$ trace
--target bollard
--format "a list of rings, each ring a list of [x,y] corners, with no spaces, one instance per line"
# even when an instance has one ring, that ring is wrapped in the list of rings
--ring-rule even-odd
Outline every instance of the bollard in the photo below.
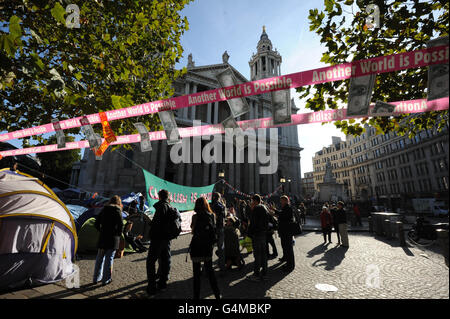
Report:
[[[397,231],[396,221],[390,221],[391,238],[398,238]]]
[[[448,268],[449,266],[449,231],[444,229],[437,229],[436,231],[439,243],[442,249],[444,258],[446,264]]]
[[[383,222],[383,232],[386,237],[389,238],[391,237],[390,230],[390,220],[388,219],[384,219]]]
[[[368,217],[369,231],[371,233],[373,233],[373,220],[371,216]]]
[[[406,246],[404,230],[403,229],[403,223],[399,221],[396,222],[397,228],[398,237],[399,241],[399,245],[403,247]]]
[[[377,235],[382,235],[382,227],[381,223],[382,219],[382,216],[377,214],[376,216],[375,214],[375,231]]]

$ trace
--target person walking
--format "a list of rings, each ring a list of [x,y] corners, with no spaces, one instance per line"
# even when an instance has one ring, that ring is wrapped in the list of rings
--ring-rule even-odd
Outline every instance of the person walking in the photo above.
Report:
[[[353,205],[353,209],[355,216],[356,223],[360,226],[362,226],[361,215],[359,207],[356,203]]]
[[[269,228],[267,234],[267,253],[268,259],[274,259],[278,256],[278,252],[275,243],[273,236],[275,232],[278,228],[278,222],[275,217],[275,216],[269,214]],[[271,246],[272,250],[272,254],[269,254],[269,245]]]
[[[216,217],[217,244],[217,251],[218,261],[219,267],[222,272],[226,270],[225,264],[224,241],[224,223],[226,216],[226,212],[224,202],[221,197],[220,193],[214,192],[212,196],[212,201],[211,208]]]
[[[122,204],[119,196],[115,195],[109,200],[108,204],[104,206],[100,213],[96,218],[94,226],[99,232],[98,249],[94,270],[93,281],[95,284],[102,281],[103,285],[106,285],[112,282],[113,263],[116,250],[119,249],[120,240],[123,228],[122,213]]]
[[[254,274],[248,277],[249,280],[256,281],[265,280],[267,275],[267,237],[269,218],[267,208],[261,204],[261,197],[256,193],[252,198],[249,224],[248,231],[248,235],[252,240],[254,259]]]
[[[301,224],[304,225],[306,224],[306,208],[304,202],[302,202],[299,207],[300,212],[300,216]]]
[[[283,271],[290,272],[294,270],[295,266],[295,258],[293,250],[293,238],[292,229],[294,222],[294,214],[291,206],[288,197],[283,195],[280,199],[281,206],[281,210],[274,210],[275,215],[278,217],[278,232],[281,240],[281,244],[283,251],[283,257],[279,260],[287,264],[283,267]]]
[[[193,269],[194,283],[193,287],[194,293],[194,299],[200,299],[201,275],[201,264],[203,261],[204,269],[208,275],[210,284],[216,299],[220,299],[221,297],[217,282],[212,265],[213,247],[217,239],[217,235],[215,223],[215,217],[207,201],[204,197],[201,197],[196,200],[194,210],[196,214],[192,216],[191,228],[193,236],[189,247],[191,259],[193,263]]]
[[[327,241],[326,238],[328,234],[328,243],[332,243],[331,239],[332,221],[332,217],[327,207],[323,205],[321,215],[320,213],[321,226],[324,239],[324,245]]]
[[[171,242],[169,232],[169,224],[174,222],[174,208],[171,207],[169,203],[169,192],[162,188],[158,193],[159,201],[153,205],[155,209],[154,216],[152,220],[150,234],[150,245],[146,262],[147,276],[148,281],[147,292],[150,296],[156,294],[158,290],[163,290],[166,288],[171,266],[171,254],[170,250]],[[159,265],[158,270],[159,279],[156,283],[156,275],[155,266],[157,260]]]
[[[341,243],[341,239],[339,231],[339,227],[337,213],[337,209],[336,205],[333,204],[330,210],[331,215],[333,223],[333,227],[335,231],[337,236],[338,244],[339,246]]]
[[[342,240],[342,246],[345,247],[349,247],[347,224],[346,212],[344,208],[344,203],[341,201],[338,202],[337,216],[337,220],[339,232],[340,236]]]

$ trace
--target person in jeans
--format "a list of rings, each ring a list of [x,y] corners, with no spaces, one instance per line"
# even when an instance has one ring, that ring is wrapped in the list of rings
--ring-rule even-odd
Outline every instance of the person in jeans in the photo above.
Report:
[[[226,271],[225,260],[224,231],[224,224],[226,216],[225,206],[221,200],[221,195],[217,192],[213,192],[212,199],[211,208],[216,217],[217,244],[217,251],[218,261],[219,267],[221,271]]]
[[[333,221],[332,223],[332,217],[327,207],[323,205],[321,215],[320,213],[321,226],[324,239],[324,245],[327,241],[326,238],[328,234],[328,239],[329,243],[332,243],[331,238],[331,233]]]
[[[344,203],[341,201],[338,202],[337,216],[337,220],[339,231],[342,241],[342,247],[349,247],[348,233],[347,228],[347,223],[346,212],[344,208]]]
[[[333,204],[330,210],[331,215],[333,222],[333,227],[336,232],[337,236],[338,244],[339,246],[341,243],[341,239],[339,231],[339,227],[337,213],[337,209],[336,205]]]
[[[306,224],[306,208],[304,202],[302,202],[299,207],[300,213],[301,224],[304,225]]]
[[[110,200],[104,207],[96,219],[94,226],[100,233],[98,244],[98,251],[94,268],[93,283],[97,283],[101,281],[105,285],[111,283],[112,279],[113,263],[116,250],[119,249],[120,237],[122,233],[123,226],[122,215],[122,204],[119,196],[115,195]]]
[[[215,217],[207,201],[204,197],[201,197],[196,200],[194,210],[196,214],[192,216],[191,228],[193,235],[190,246],[190,254],[193,264],[194,286],[194,299],[200,299],[201,275],[201,264],[203,261],[204,269],[208,275],[211,287],[214,293],[216,299],[220,299],[221,297],[217,282],[212,265],[212,261],[213,247],[216,240]]]
[[[158,191],[159,201],[153,205],[155,209],[154,216],[152,220],[150,235],[150,245],[146,262],[147,276],[148,281],[147,292],[150,296],[156,294],[158,290],[163,290],[166,288],[171,265],[171,254],[170,250],[171,242],[168,238],[168,223],[170,222],[169,217],[171,207],[169,203],[169,192],[164,189]],[[155,266],[157,260],[159,264],[158,274],[159,278],[158,282],[156,282],[156,275]]]
[[[248,235],[252,240],[254,259],[254,271],[253,275],[247,278],[253,281],[265,280],[267,273],[267,236],[269,220],[268,212],[265,206],[261,204],[261,197],[256,193],[252,198],[251,207]]]
[[[283,257],[279,260],[282,262],[286,262],[286,264],[283,268],[283,272],[290,272],[294,270],[295,266],[295,258],[293,248],[293,244],[292,225],[294,222],[294,214],[288,197],[284,195],[280,197],[280,201],[282,209],[280,210],[273,209],[274,213],[278,218],[278,231],[281,241],[283,252]]]

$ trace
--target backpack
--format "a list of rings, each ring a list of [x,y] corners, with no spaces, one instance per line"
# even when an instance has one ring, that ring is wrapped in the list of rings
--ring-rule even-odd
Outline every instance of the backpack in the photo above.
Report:
[[[168,210],[167,223],[168,221],[167,230],[167,235],[169,240],[171,240],[177,238],[180,234],[182,230],[181,223],[182,222],[180,213],[179,212],[176,208],[169,206]]]
[[[215,244],[218,240],[217,235],[216,228],[213,216],[203,214],[197,216],[197,218],[194,229],[192,241],[190,246],[199,246],[197,245],[206,246],[211,246]]]

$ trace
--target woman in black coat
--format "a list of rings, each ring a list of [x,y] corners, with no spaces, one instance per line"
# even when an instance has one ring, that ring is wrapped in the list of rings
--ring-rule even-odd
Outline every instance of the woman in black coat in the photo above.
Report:
[[[220,292],[217,283],[212,265],[212,261],[213,247],[216,241],[215,217],[207,201],[204,197],[201,197],[196,200],[194,211],[197,213],[192,217],[191,227],[193,235],[190,246],[190,255],[193,263],[194,285],[194,299],[199,299],[200,295],[201,275],[201,264],[203,261],[205,270],[208,274],[210,283],[216,299],[220,299]]]
[[[100,233],[98,244],[98,251],[94,271],[93,282],[97,284],[100,280],[104,285],[109,284],[112,280],[113,263],[116,250],[118,249],[123,228],[122,213],[122,209],[123,207],[119,196],[115,195],[110,199],[109,203],[105,206],[97,217],[94,226]]]

